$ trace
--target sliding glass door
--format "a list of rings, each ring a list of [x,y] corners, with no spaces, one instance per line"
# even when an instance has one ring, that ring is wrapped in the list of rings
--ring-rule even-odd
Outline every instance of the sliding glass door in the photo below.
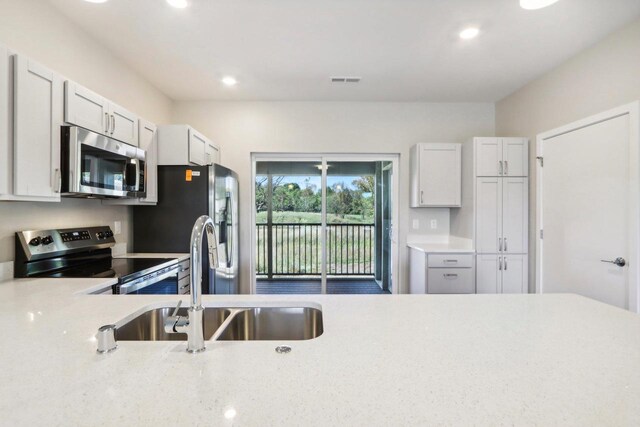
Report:
[[[393,171],[398,159],[378,159],[360,156],[356,159],[324,155],[317,158],[301,158],[297,156],[265,156],[254,157],[254,184],[255,220],[254,241],[256,245],[254,256],[254,292],[260,294],[383,294],[393,292],[393,260],[392,235],[394,214],[392,196],[395,183]]]

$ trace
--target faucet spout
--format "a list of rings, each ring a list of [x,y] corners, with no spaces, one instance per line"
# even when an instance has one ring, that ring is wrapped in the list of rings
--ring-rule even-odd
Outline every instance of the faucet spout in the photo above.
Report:
[[[188,312],[188,318],[176,315],[180,305],[179,303],[174,312],[165,323],[165,330],[169,333],[186,333],[188,338],[187,351],[191,353],[196,353],[205,351],[203,319],[204,309],[201,302],[202,288],[202,242],[205,232],[207,235],[209,263],[211,270],[218,268],[218,243],[213,221],[210,217],[205,215],[198,218],[193,227],[190,244],[190,279],[191,283],[190,290],[191,303]]]

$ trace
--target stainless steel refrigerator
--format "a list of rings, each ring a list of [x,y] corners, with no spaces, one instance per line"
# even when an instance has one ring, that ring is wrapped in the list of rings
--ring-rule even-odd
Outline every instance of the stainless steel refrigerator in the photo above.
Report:
[[[208,258],[205,250],[203,256],[203,272],[209,272],[203,275],[203,292],[211,294],[234,294],[239,292],[238,261],[239,257],[238,202],[238,176],[231,169],[215,164],[210,166],[195,167],[187,166],[158,166],[158,206],[135,206],[133,212],[133,251],[138,252],[189,252],[191,230],[197,218],[202,215],[209,215],[216,225],[220,266],[213,272],[208,267]]]

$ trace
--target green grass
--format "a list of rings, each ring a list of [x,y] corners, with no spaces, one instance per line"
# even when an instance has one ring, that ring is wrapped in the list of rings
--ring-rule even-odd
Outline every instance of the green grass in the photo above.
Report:
[[[311,224],[321,224],[321,214],[312,212],[273,212],[273,223],[288,223]],[[373,224],[375,220],[371,217],[366,217],[364,218],[360,215],[350,215],[338,216],[330,213],[326,215],[328,223],[333,224],[343,224],[347,223],[354,224]],[[256,215],[256,222],[260,224],[267,223],[267,211],[263,212],[258,212]]]

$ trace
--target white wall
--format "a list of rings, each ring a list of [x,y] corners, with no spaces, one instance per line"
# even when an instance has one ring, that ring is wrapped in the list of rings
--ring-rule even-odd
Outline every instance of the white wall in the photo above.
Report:
[[[496,131],[499,136],[525,135],[530,138],[530,213],[530,292],[535,288],[535,233],[536,191],[535,142],[537,134],[615,107],[640,99],[640,19],[614,33],[592,47],[575,56],[557,68],[553,70],[497,103],[496,108]]]
[[[172,101],[81,30],[44,0],[0,0],[0,43],[27,56],[111,99],[125,107],[156,123],[165,123],[169,121]],[[112,224],[116,220],[123,221],[123,235],[117,237],[121,241],[128,241],[130,234],[129,224],[130,208],[105,206],[94,200],[66,200],[58,204],[11,202],[0,202],[0,262],[13,260],[14,231],[50,227],[64,227],[106,224]]]
[[[301,102],[179,102],[174,105],[173,121],[189,123],[222,145],[222,163],[238,172],[240,176],[241,232],[241,288],[243,292],[249,292],[250,276],[249,266],[250,252],[250,211],[251,171],[250,156],[251,152],[365,153],[400,153],[399,235],[400,263],[402,277],[401,290],[407,289],[407,250],[405,245],[409,226],[413,218],[420,219],[421,230],[410,231],[429,234],[449,234],[449,209],[409,209],[409,148],[417,142],[461,142],[474,135],[494,135],[494,104],[367,103]],[[438,219],[439,229],[431,231],[428,227],[430,219]]]

